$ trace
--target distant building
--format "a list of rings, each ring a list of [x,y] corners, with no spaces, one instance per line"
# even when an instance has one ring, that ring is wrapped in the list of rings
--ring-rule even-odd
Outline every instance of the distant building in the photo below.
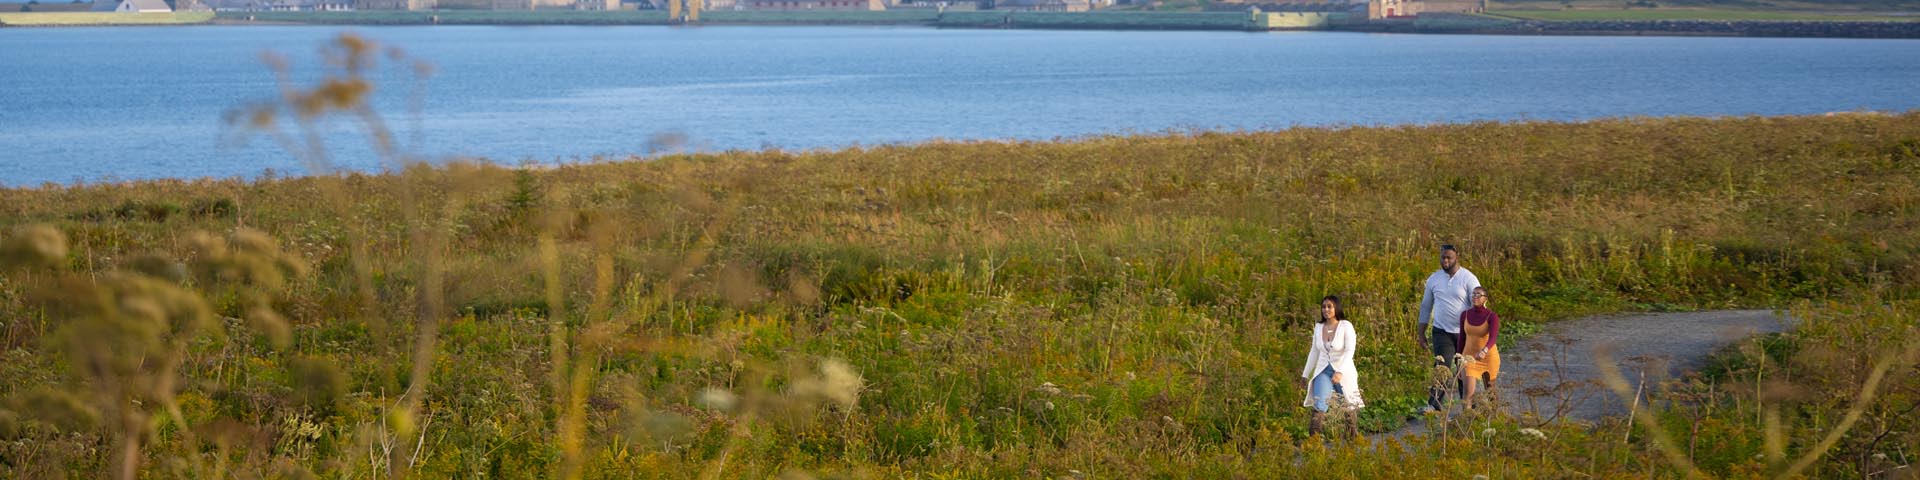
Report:
[[[916,0],[912,2],[903,2],[887,6],[891,9],[924,10],[951,11],[973,11],[980,10],[981,3],[989,0]]]
[[[433,0],[353,0],[352,8],[356,10],[431,10],[437,8],[437,2]]]
[[[830,10],[853,11],[882,11],[886,9],[883,0],[736,0],[737,9],[746,10],[778,11],[793,10]]]
[[[576,0],[491,0],[491,10],[534,10],[557,9],[578,9]]]
[[[1486,0],[1411,0],[1411,3],[1417,4],[1414,8],[1416,14],[1431,13],[1485,13],[1487,5]]]
[[[1091,10],[1092,6],[1089,0],[995,0],[993,6],[994,10],[1026,11],[1041,12],[1085,12]]]
[[[169,13],[175,10],[163,0],[103,0],[94,2],[91,11],[100,12],[145,13]]]
[[[1367,19],[1372,20],[1378,20],[1402,17],[1414,17],[1419,13],[1411,8],[1415,6],[1412,2],[1402,0],[1370,0],[1367,9]]]
[[[1328,13],[1345,12],[1364,13],[1367,7],[1367,0],[1296,0],[1290,1],[1278,0],[1214,0],[1204,8],[1208,11],[1252,11],[1256,9],[1262,12],[1324,12]]]
[[[297,12],[320,11],[350,11],[354,10],[353,0],[248,0],[246,1],[224,1],[215,5],[215,10],[230,11],[248,11]]]

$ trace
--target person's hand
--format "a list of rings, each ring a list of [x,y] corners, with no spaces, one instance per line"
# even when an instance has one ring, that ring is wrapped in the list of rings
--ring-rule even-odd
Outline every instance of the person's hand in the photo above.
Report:
[[[1335,372],[1332,377],[1332,382],[1336,384],[1341,384],[1343,378],[1341,373]]]
[[[1420,332],[1417,328],[1415,334],[1417,343],[1422,351],[1430,351],[1427,337]]]

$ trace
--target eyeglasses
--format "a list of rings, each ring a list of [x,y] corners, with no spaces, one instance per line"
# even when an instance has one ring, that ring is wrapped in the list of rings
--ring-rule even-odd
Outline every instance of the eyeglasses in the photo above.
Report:
[[[1478,298],[1485,298],[1490,297],[1488,294],[1482,293],[1475,293],[1471,296]]]

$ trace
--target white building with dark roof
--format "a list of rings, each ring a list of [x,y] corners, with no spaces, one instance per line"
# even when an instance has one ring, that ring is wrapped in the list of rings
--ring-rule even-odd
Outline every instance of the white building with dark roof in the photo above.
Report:
[[[174,9],[164,0],[96,0],[91,11],[102,12],[147,13],[170,13]]]

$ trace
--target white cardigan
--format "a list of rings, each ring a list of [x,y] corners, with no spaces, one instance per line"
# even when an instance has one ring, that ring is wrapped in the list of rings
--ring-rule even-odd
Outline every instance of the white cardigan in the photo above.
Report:
[[[1324,341],[1321,332],[1322,328],[1317,323],[1312,330],[1312,344],[1301,376],[1310,382],[1314,376],[1330,365],[1341,375],[1340,388],[1351,408],[1359,408],[1363,406],[1360,390],[1357,385],[1358,374],[1353,362],[1353,356],[1356,346],[1357,335],[1351,323],[1344,320],[1337,321],[1335,334],[1332,342]],[[1310,383],[1307,394],[1302,406],[1312,407],[1313,402]]]

